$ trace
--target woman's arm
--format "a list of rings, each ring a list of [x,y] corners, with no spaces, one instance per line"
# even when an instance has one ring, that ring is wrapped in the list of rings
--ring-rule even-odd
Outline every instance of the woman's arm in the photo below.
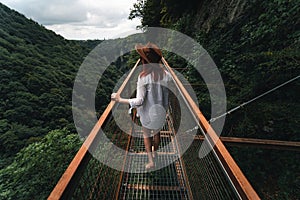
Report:
[[[111,96],[111,100],[125,104],[130,104],[131,107],[137,107],[142,105],[143,104],[146,93],[146,87],[142,80],[139,77],[137,84],[137,93],[136,98],[129,99],[121,98],[117,93],[113,93]]]

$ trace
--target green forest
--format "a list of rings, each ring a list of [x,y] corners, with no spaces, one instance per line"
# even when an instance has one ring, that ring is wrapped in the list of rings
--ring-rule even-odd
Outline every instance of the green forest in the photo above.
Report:
[[[72,113],[72,90],[76,74],[85,57],[101,40],[89,40],[83,41],[67,40],[32,20],[0,3],[0,90],[1,95],[0,110],[0,199],[45,199],[49,194],[78,150],[82,143],[75,129]],[[96,97],[98,116],[110,101],[109,97],[115,82],[123,74],[126,67],[121,71],[112,63],[109,71],[103,74],[105,78],[99,85]]]
[[[223,79],[226,90],[228,110],[237,106],[299,75],[300,71],[300,2],[285,0],[249,1],[245,0],[239,1],[212,1],[204,0],[200,1],[192,0],[183,1],[175,0],[138,0],[131,11],[129,18],[141,18],[141,29],[149,26],[169,28],[186,34],[194,39],[206,49],[218,67]],[[240,137],[289,141],[300,141],[300,107],[299,100],[300,82],[297,80],[281,88],[227,116],[222,136]],[[262,199],[299,199],[300,189],[300,171],[299,164],[300,156],[298,151],[273,150],[251,147],[228,147],[229,151]],[[201,110],[208,119],[210,119],[210,102],[206,87],[195,69],[176,56],[166,55],[169,64],[175,66],[180,62],[180,67],[188,69],[182,72],[193,86],[198,98]]]
[[[76,74],[85,57],[96,45],[100,44],[101,40],[89,40],[83,41],[67,40],[32,20],[0,3],[0,146],[0,199],[46,199],[82,143],[75,129],[72,116],[72,90]],[[130,12],[129,19],[140,18],[142,23],[138,28],[145,29],[149,27],[163,27],[179,31],[193,38],[207,50],[215,62],[222,76],[226,89],[228,109],[233,108],[248,100],[255,97],[300,74],[300,5],[296,0],[230,1],[189,0],[185,1],[173,0],[137,0]],[[297,80],[227,116],[222,136],[243,137],[291,141],[300,141],[300,107],[299,100],[300,82]],[[300,192],[300,181],[299,152],[260,149],[252,147],[229,147],[228,149],[262,199],[298,199]],[[115,82],[125,71],[133,66],[135,55],[125,55],[123,60],[126,64],[125,68],[120,68],[120,60],[112,64],[97,92],[96,99],[99,116],[108,103]],[[200,108],[206,117],[210,119],[210,99],[202,80],[192,67],[179,57],[166,53],[165,56],[170,65],[186,68],[182,73],[193,86],[200,103]]]

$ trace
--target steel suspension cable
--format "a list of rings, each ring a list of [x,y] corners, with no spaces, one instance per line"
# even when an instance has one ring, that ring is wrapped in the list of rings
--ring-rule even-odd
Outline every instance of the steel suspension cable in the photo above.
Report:
[[[256,96],[257,97],[250,99],[252,100],[247,101],[232,109],[216,117],[210,119],[209,121],[210,123],[215,121],[221,118],[226,116],[226,115],[230,114],[235,111],[241,108],[242,108],[248,104],[252,103],[252,102],[257,100],[270,93],[290,83],[298,79],[299,77],[300,79],[300,75],[297,76],[275,87],[260,95]]]

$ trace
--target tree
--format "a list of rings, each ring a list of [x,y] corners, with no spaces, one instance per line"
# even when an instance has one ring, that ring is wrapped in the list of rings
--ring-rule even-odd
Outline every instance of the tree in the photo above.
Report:
[[[81,144],[78,134],[71,134],[65,129],[60,130],[55,130],[50,132],[39,142],[33,143],[21,150],[17,155],[13,163],[3,169],[0,170],[0,199],[8,199],[6,200],[15,199],[46,199],[64,171],[78,150]]]

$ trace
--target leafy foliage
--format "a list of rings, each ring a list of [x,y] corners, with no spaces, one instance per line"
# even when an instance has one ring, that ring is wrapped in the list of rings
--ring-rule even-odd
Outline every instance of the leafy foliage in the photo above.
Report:
[[[19,152],[12,163],[3,169],[0,170],[0,199],[46,199],[49,194],[72,159],[80,147],[81,143],[77,134],[71,134],[65,129],[60,130],[55,130],[50,132],[40,141],[31,144]]]
[[[0,199],[45,199],[52,189],[81,144],[77,135],[70,133],[75,133],[72,115],[72,90],[76,74],[84,59],[96,45],[103,41],[98,40],[74,41],[67,40],[33,21],[12,10],[0,3],[0,134]],[[118,79],[133,66],[124,64],[131,56],[126,54],[110,65],[103,74],[98,86],[95,97],[97,114],[99,117],[110,100],[110,95]],[[120,47],[125,46],[120,42]]]
[[[150,27],[167,26],[173,23],[178,19],[184,15],[186,11],[192,12],[196,9],[197,1],[195,0],[189,0],[185,1],[175,0],[137,0],[130,12],[129,19],[141,18],[141,28],[148,26]]]
[[[217,65],[223,79],[227,95],[227,108],[233,108],[299,75],[300,71],[300,57],[299,22],[300,4],[296,1],[285,0],[253,1],[211,1],[206,0],[196,2],[192,9],[187,9],[189,5],[183,5],[175,1],[161,1],[160,8],[155,8],[161,11],[161,17],[159,26],[177,30],[190,36],[199,42],[209,53]],[[246,137],[266,139],[273,139],[291,141],[299,141],[300,115],[299,95],[300,85],[298,80],[248,105],[228,116],[222,134],[224,136]],[[265,154],[261,157],[253,157],[239,163],[251,180],[256,181],[255,176],[263,176],[259,173],[267,174],[274,179],[274,188],[264,188],[258,183],[256,188],[263,199],[282,198],[280,199],[295,198],[295,192],[288,192],[288,187],[296,183],[292,173],[297,173],[295,166],[296,159],[285,159],[286,165],[280,167],[287,170],[279,176],[277,172],[273,174],[267,168],[267,164],[262,164],[260,169],[252,169],[246,161],[263,163]],[[184,68],[182,72],[195,89],[200,105],[201,110],[208,119],[210,118],[210,101],[208,91],[201,77],[192,66],[176,56],[167,53],[165,56],[171,66]],[[146,7],[141,7],[142,26],[152,25],[143,23],[152,20],[154,16],[142,15],[148,11]],[[232,154],[238,157],[243,157],[246,153],[233,150]],[[289,168],[288,163],[294,164]],[[279,162],[272,163],[277,166]],[[144,1],[145,6],[147,2],[152,0]]]
[[[217,65],[224,81],[228,100],[228,107],[232,108],[263,93],[288,80],[300,74],[299,63],[300,59],[299,40],[299,12],[300,6],[294,1],[281,0],[283,1],[271,0],[273,1],[245,1],[242,10],[237,12],[243,13],[235,18],[227,19],[227,13],[220,17],[218,13],[227,10],[232,13],[229,6],[220,1],[220,7],[207,8],[208,5],[217,6],[207,0],[197,4],[196,9],[189,10],[189,6],[174,2],[162,1],[160,5],[169,17],[167,24],[162,16],[159,26],[175,29],[193,37],[209,52]],[[228,118],[223,135],[237,136],[287,140],[299,140],[297,133],[299,125],[299,105],[297,101],[298,97],[295,91],[299,90],[299,80],[281,89],[258,101]],[[200,75],[191,66],[172,54],[165,54],[169,62],[177,67],[186,68],[183,72],[191,84],[198,85],[195,89],[201,102],[201,109],[208,118],[210,117],[210,107],[209,96]],[[148,8],[144,6],[141,13],[142,22],[154,17],[142,14],[148,12]],[[215,12],[203,18],[198,17],[208,9]],[[210,29],[196,25],[210,23]],[[249,110],[257,110],[261,112],[249,112]],[[145,6],[148,1],[144,1]]]
[[[299,61],[299,39],[296,37],[300,32],[294,28],[300,23],[296,20],[300,6],[293,1],[289,2],[285,1],[256,1],[249,4],[244,17],[238,20],[233,24],[229,24],[223,28],[219,28],[218,24],[212,27],[213,31],[198,34],[198,41],[204,43],[206,47],[213,57],[222,75],[226,88],[228,99],[228,107],[231,108],[251,99],[300,74]],[[299,90],[299,80],[253,103],[246,108],[236,113],[228,118],[223,134],[232,136],[262,138],[286,140],[300,140],[297,134],[299,126],[299,114],[300,108],[297,102],[298,98],[295,91]],[[286,19],[294,19],[296,24],[291,25]]]
[[[92,47],[93,47],[101,41],[83,41],[79,42],[73,41],[68,41],[53,32],[46,29],[35,22],[26,18],[22,15],[0,4],[0,93],[0,139],[1,157],[6,158],[13,156],[22,148],[34,141],[39,140],[49,131],[55,129],[60,129],[66,127],[71,131],[75,130],[72,119],[71,106],[71,99],[73,83],[77,70],[81,63]],[[5,161],[1,161],[0,168],[7,164]]]
[[[0,146],[1,150],[0,175],[0,197],[7,199],[33,198],[43,199],[47,196],[80,144],[77,136],[69,133],[74,131],[71,110],[71,94],[75,75],[84,58],[100,41],[69,41],[18,13],[8,8],[0,3]],[[221,16],[217,12],[231,11],[224,2],[209,3],[212,1],[138,0],[131,12],[129,18],[142,17],[142,27],[151,26],[159,26],[176,29],[192,37],[205,47],[214,59],[223,77],[228,97],[228,108],[233,107],[299,74],[299,35],[299,15],[300,7],[297,1],[281,0],[259,1],[238,1],[246,3],[239,15],[228,20],[227,15]],[[300,86],[298,81],[256,102],[228,117],[222,135],[299,141],[299,117],[300,109],[297,92]],[[122,59],[128,60],[128,66],[122,66],[119,59],[104,74],[105,78],[99,84],[96,97],[98,116],[108,102],[108,97],[116,80],[134,63],[137,55],[125,55]],[[294,197],[295,191],[287,192],[290,186],[296,183],[291,175],[298,169],[292,159],[285,159],[284,163],[291,163],[292,167],[282,173],[275,173],[274,190],[261,188],[257,186],[263,198],[276,198],[280,192],[280,198]],[[201,86],[195,88],[205,115],[209,118],[210,104],[208,92],[199,76],[189,64],[170,54],[166,54],[168,61],[186,69],[183,73],[190,82]],[[259,172],[261,176],[271,173],[265,170],[268,166],[261,164],[259,170],[252,170],[251,165],[241,159],[241,167],[253,181]],[[232,150],[237,158],[245,153]],[[258,158],[251,157],[252,150],[248,161]],[[202,11],[204,18],[198,18]],[[207,10],[212,11],[211,15],[207,14]],[[211,4],[211,9],[204,7]],[[208,29],[202,24],[209,24]],[[60,129],[49,133],[52,129]],[[265,162],[258,159],[258,163]]]
[[[234,156],[234,158],[239,166],[243,169],[247,169],[244,173],[251,182],[254,188],[257,188],[259,195],[265,199],[298,199],[299,193],[300,192],[299,187],[299,168],[300,168],[298,164],[295,160],[299,160],[299,154],[296,152],[280,150],[268,149],[259,149],[251,147],[227,147]]]

